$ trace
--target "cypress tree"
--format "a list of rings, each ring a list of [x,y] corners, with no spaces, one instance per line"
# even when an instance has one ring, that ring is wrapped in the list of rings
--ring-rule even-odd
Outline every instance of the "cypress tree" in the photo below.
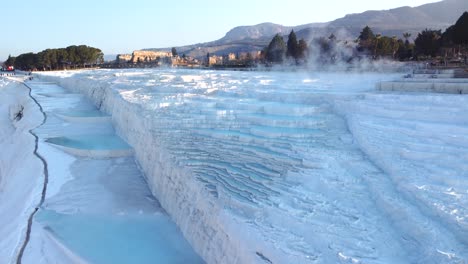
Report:
[[[364,41],[366,41],[371,40],[375,38],[375,36],[373,32],[369,26],[365,26],[362,31],[361,31],[359,36],[359,40]]]
[[[298,44],[298,52],[297,57],[298,59],[302,59],[306,58],[308,51],[308,47],[307,42],[303,39],[301,39]]]
[[[283,62],[284,57],[287,50],[286,44],[285,43],[282,37],[278,34],[272,39],[272,40],[267,48],[266,55],[266,60],[270,62],[279,63]]]
[[[457,21],[454,26],[453,31],[453,42],[456,44],[460,44],[464,45],[468,44],[468,12],[464,12],[460,18]]]
[[[436,56],[440,49],[442,43],[441,39],[441,35],[442,35],[440,30],[437,30],[439,31],[427,29],[420,32],[415,40],[415,46],[417,53],[421,55],[432,56],[432,57]]]
[[[374,43],[377,41],[376,36],[373,32],[369,26],[365,26],[361,32],[358,38],[359,42],[359,45],[358,50],[361,51],[367,50],[368,51],[375,50],[375,47],[377,43]]]
[[[292,57],[296,59],[298,58],[299,48],[299,47],[296,34],[295,33],[293,29],[288,36],[287,47],[287,55],[288,57]]]

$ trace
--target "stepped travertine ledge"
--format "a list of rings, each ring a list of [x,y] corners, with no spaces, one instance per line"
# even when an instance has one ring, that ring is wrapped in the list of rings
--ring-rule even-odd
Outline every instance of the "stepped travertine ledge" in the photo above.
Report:
[[[155,259],[167,263],[199,263],[203,262],[181,235],[179,230],[149,191],[143,178],[132,157],[133,153],[130,146],[116,135],[108,116],[99,111],[82,94],[74,94],[53,83],[28,81],[26,85],[31,89],[31,101],[36,102],[44,115],[43,123],[30,128],[37,139],[37,153],[46,167],[46,181],[40,171],[29,171],[29,175],[37,175],[33,179],[45,183],[41,201],[10,201],[23,210],[20,205],[24,204],[25,208],[35,206],[29,219],[13,222],[27,224],[26,233],[18,256],[17,263],[110,263],[150,263]],[[27,122],[33,126],[30,102],[21,104],[21,117],[16,116],[13,123],[18,133]],[[9,179],[5,177],[5,183],[16,184],[17,178]],[[23,167],[12,164],[3,166],[18,170]],[[42,186],[31,181],[33,187]],[[36,197],[34,190],[30,196]],[[25,89],[18,85],[17,89]]]
[[[212,0],[188,1],[176,4],[166,1],[79,1],[27,1],[1,3],[2,37],[0,59],[0,264],[195,264],[199,263],[216,264],[468,264],[468,61],[468,0],[411,0],[408,6],[394,6],[399,1],[340,1],[307,1],[276,4],[245,0],[216,2]]]
[[[420,263],[428,262],[461,263],[467,259],[466,180],[465,132],[467,121],[460,113],[467,110],[466,98],[458,95],[405,93],[395,94],[374,91],[376,83],[396,79],[399,75],[377,74],[312,74],[257,72],[223,72],[180,70],[125,70],[41,74],[39,79],[56,82],[72,91],[84,95],[111,116],[118,133],[134,148],[136,159],[143,171],[150,188],[196,251],[209,263],[307,263],[311,262]]]

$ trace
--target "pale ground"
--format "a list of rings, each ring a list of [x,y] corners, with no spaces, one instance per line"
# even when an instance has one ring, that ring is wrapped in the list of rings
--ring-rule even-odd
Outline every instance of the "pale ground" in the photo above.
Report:
[[[0,184],[0,257],[3,263],[16,263],[17,255],[22,244],[26,233],[27,220],[39,202],[44,178],[42,162],[34,155],[35,139],[28,131],[38,126],[42,121],[42,116],[37,105],[28,97],[29,90],[24,85],[0,77]],[[22,120],[15,121],[14,117],[22,107],[24,107]]]
[[[158,69],[139,69],[49,73],[42,77],[86,95],[110,114],[119,133],[134,147],[137,158],[146,174],[150,188],[196,250],[210,263],[234,262],[249,263],[262,263],[268,260],[278,263],[464,263],[468,260],[467,217],[467,128],[468,96],[456,95],[399,92],[388,93],[375,91],[375,84],[380,80],[390,80],[403,75],[335,73],[237,72]]]
[[[346,75],[303,76],[285,73],[242,73],[138,70],[113,72],[109,71],[74,73],[52,73],[51,79],[85,94],[112,114],[120,134],[126,137],[133,146],[152,190],[198,252],[211,263],[249,260],[254,263],[264,263],[266,259],[288,263],[466,263],[468,254],[467,243],[467,162],[468,100],[467,96],[414,93],[386,93],[370,91],[377,80],[373,77]],[[20,87],[3,83],[1,89],[5,94],[0,123],[10,125],[1,128],[1,147],[8,150],[27,149],[19,158],[2,151],[0,183],[1,234],[8,238],[0,241],[0,255],[14,262],[28,215],[37,202],[29,197],[40,197],[41,178],[27,176],[43,171],[31,155],[34,140],[27,130],[42,119],[26,112],[35,108]],[[56,163],[50,175],[61,174],[62,178],[52,179],[46,207],[61,212],[80,211],[123,210],[124,214],[144,205],[141,200],[149,191],[139,186],[133,193],[144,193],[143,197],[113,196],[130,192],[120,187],[128,185],[120,173],[118,184],[103,192],[98,188],[92,193],[74,188],[84,183],[96,187],[95,182],[79,176],[81,171],[87,174],[98,173],[88,168],[113,168],[107,172],[111,176],[124,160],[100,162],[91,160],[78,162],[41,142],[38,146]],[[43,228],[33,228],[32,242],[25,258],[31,262],[40,257],[43,264],[58,259],[74,262],[81,261]],[[52,112],[75,102],[73,95],[61,104],[55,104],[56,99],[43,101]],[[10,113],[18,109],[18,105],[26,105],[24,121],[12,122]],[[52,125],[43,127],[41,132],[54,133],[57,120],[51,119]],[[24,161],[30,162],[33,169],[21,172]],[[4,213],[23,216],[15,219],[3,219]],[[72,200],[77,196],[91,197],[82,201]],[[12,203],[3,203],[7,194]],[[25,186],[24,181],[36,179]],[[96,177],[97,183],[107,182]],[[69,126],[68,131],[79,131]]]

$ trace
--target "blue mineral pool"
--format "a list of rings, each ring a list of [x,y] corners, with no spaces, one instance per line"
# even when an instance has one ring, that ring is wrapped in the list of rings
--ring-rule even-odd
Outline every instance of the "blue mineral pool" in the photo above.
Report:
[[[195,253],[176,226],[167,215],[161,213],[134,215],[105,215],[63,214],[50,210],[40,210],[35,219],[49,230],[55,238],[86,261],[93,263],[105,264],[136,263],[142,264],[149,263],[203,263],[202,259]]]
[[[128,144],[119,137],[115,135],[85,135],[83,136],[57,137],[47,139],[46,141],[53,144],[71,148],[79,149],[92,150],[126,150],[131,148]]]
[[[80,111],[72,112],[60,113],[60,115],[71,117],[108,117],[109,115],[97,110],[92,110],[90,111]]]

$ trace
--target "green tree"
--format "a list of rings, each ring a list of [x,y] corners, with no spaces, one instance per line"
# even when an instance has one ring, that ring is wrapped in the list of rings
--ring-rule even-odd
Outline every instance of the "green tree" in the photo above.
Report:
[[[421,32],[420,32],[415,40],[415,49],[417,54],[420,55],[430,56],[432,57],[436,56],[439,51],[441,47],[441,37],[442,35],[440,30],[434,30],[426,29]]]
[[[451,25],[453,26],[448,27],[444,33],[442,35],[442,46],[446,47],[450,47],[454,45],[455,45],[454,40],[454,35],[455,25]]]
[[[5,66],[13,66],[15,65],[16,57],[11,57],[13,56],[9,55],[7,60],[4,63]]]
[[[297,37],[293,29],[288,36],[287,47],[287,56],[290,57],[297,59],[298,57],[298,51],[299,49],[298,44]]]
[[[308,51],[308,47],[307,43],[304,39],[300,39],[298,45],[298,51],[297,58],[300,59],[305,59],[307,57]]]
[[[372,40],[376,37],[375,36],[373,32],[369,26],[365,26],[362,31],[361,31],[359,36],[359,40],[364,41]]]
[[[260,51],[260,55],[259,57],[260,61],[265,62],[266,60],[267,53],[268,49],[268,45],[267,47],[265,47]]]
[[[331,45],[330,40],[324,37],[321,37],[315,40],[316,44],[319,48],[321,56],[322,55],[326,55],[330,53],[332,49]]]
[[[405,35],[404,34],[404,38],[406,38],[404,42],[400,38],[398,41],[398,48],[396,53],[396,57],[400,60],[406,60],[410,59],[413,55],[414,44],[409,43],[408,39],[406,39],[410,36],[405,37]]]
[[[175,58],[178,54],[177,51],[175,47],[174,46],[171,50],[173,58],[174,56]]]
[[[47,57],[46,56],[47,52],[45,50],[36,54],[35,59],[35,64],[37,69],[40,70],[45,70],[46,68],[46,61]]]
[[[370,40],[370,43],[373,45],[374,49],[373,53],[374,57],[378,56],[379,50],[380,49],[382,49],[383,44],[379,42],[381,42],[382,35],[381,34],[377,34],[373,40]]]
[[[390,43],[391,41],[392,58],[395,59],[396,57],[396,55],[400,45],[399,39],[395,36],[392,37]]]
[[[247,66],[252,66],[254,63],[254,59],[251,53],[249,52],[247,52],[245,58],[245,62]]]
[[[283,62],[285,54],[287,50],[286,44],[285,43],[282,37],[278,34],[271,40],[271,41],[267,48],[266,55],[266,59],[267,61],[275,63],[279,63]]]
[[[42,57],[42,61],[43,65],[42,66],[43,70],[50,70],[52,67],[52,59],[53,61],[52,55],[56,55],[56,53],[51,51],[50,49],[47,49],[37,54]]]
[[[36,62],[37,64],[36,54],[32,53],[28,53],[22,54],[17,57],[16,58],[14,67],[19,69],[26,70],[32,70],[37,68]]]
[[[79,46],[70,46],[66,48],[54,49],[46,49],[36,54],[30,53],[22,54],[18,56],[18,60],[14,62],[15,67],[20,69],[27,70],[31,69],[50,70],[62,69],[68,66],[79,67],[84,67],[87,65],[91,65],[98,64],[103,62],[103,54],[101,50],[96,48],[81,45]]]
[[[67,65],[71,65],[71,58],[70,60],[71,55],[68,52],[68,48],[62,48],[56,50],[56,63],[55,67],[53,66],[56,69],[62,69]]]
[[[373,55],[381,57],[384,56],[392,56],[393,54],[393,42],[392,38],[385,36],[377,36],[376,39],[376,47],[375,54]]]
[[[359,37],[358,38],[359,45],[358,46],[358,50],[360,51],[369,50],[367,51],[374,50],[374,55],[375,53],[376,37],[375,35],[369,26],[365,26],[360,33]]]
[[[467,45],[468,43],[468,12],[464,12],[460,18],[457,21],[454,26],[453,31],[453,42],[456,44]]]

